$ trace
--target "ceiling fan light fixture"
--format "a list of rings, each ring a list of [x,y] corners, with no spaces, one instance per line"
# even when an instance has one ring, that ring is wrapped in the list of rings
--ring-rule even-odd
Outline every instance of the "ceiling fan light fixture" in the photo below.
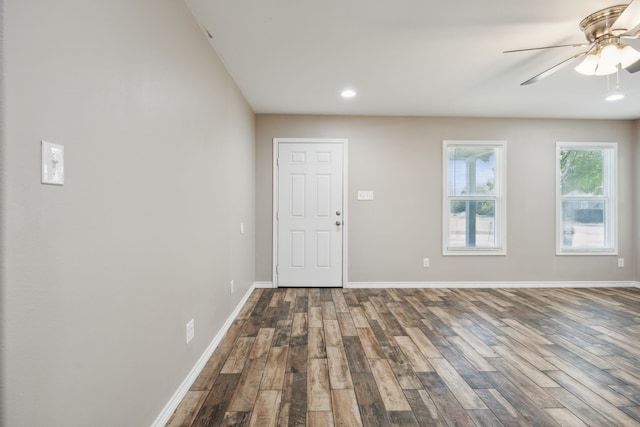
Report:
[[[617,63],[613,64],[612,63],[608,63],[600,58],[597,68],[594,75],[599,76],[610,75],[616,73],[617,69]]]
[[[629,45],[625,45],[620,51],[620,58],[621,68],[625,68],[631,65],[640,60],[640,53],[635,49]]]
[[[599,61],[598,55],[594,54],[589,54],[579,65],[574,68],[579,73],[584,75],[591,76],[595,75],[596,71]]]
[[[595,75],[598,76],[602,76],[614,74],[616,72],[617,66],[615,65],[604,65],[599,64],[597,69],[596,70]]]
[[[608,44],[602,48],[600,54],[601,60],[607,64],[617,65],[620,61],[620,53],[616,44]]]
[[[615,44],[609,44],[603,48],[600,52],[600,58],[595,74],[599,76],[612,74],[617,71],[617,67],[620,62],[620,52]]]

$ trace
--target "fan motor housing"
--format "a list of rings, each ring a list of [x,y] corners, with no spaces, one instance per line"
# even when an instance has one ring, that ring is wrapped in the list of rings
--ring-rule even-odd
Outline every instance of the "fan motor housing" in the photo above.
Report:
[[[591,14],[582,20],[579,25],[580,30],[584,32],[585,36],[589,42],[595,42],[598,40],[616,36],[628,29],[618,29],[614,32],[611,26],[628,6],[624,4],[609,7],[598,11]]]

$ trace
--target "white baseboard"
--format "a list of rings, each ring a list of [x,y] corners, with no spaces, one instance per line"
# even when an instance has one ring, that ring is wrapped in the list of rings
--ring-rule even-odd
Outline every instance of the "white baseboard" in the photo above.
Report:
[[[254,283],[248,290],[211,342],[164,408],[150,427],[164,427],[182,400],[186,395],[192,385],[204,367],[219,344],[244,305],[255,288],[260,287]]]
[[[591,287],[596,288],[629,287],[640,287],[640,282],[628,281],[520,281],[508,282],[493,281],[489,282],[349,282],[345,288],[431,288],[435,289],[450,288],[463,288],[472,289],[476,288],[480,289],[487,288],[587,288]]]
[[[443,289],[450,288],[454,289],[461,288],[476,289],[499,288],[590,288],[635,287],[640,289],[640,282],[632,281],[507,281],[486,281],[464,282],[455,282],[349,282],[344,289],[353,288],[424,288]],[[253,288],[272,288],[274,287],[272,282],[254,282]]]
[[[273,282],[254,282],[254,284],[253,284],[255,288],[274,288]]]
[[[450,288],[454,289],[461,288],[476,289],[499,288],[590,288],[635,287],[640,289],[640,282],[632,281],[512,281],[508,282],[504,281],[485,281],[481,282],[348,282],[344,289],[353,288],[424,288],[443,289]],[[272,282],[254,282],[253,288],[272,288],[274,287]]]

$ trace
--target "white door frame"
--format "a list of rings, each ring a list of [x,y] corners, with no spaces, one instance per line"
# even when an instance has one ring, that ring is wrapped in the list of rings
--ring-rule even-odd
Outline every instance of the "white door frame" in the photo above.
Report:
[[[272,165],[273,177],[272,189],[273,197],[272,228],[273,251],[272,264],[272,281],[274,289],[278,287],[276,268],[278,260],[278,229],[277,212],[279,204],[278,166],[279,146],[280,143],[307,143],[312,144],[333,143],[342,144],[343,148],[342,207],[342,270],[342,287],[346,289],[348,281],[348,265],[347,261],[348,255],[348,247],[347,240],[349,223],[348,218],[348,139],[342,138],[273,138],[273,167]]]

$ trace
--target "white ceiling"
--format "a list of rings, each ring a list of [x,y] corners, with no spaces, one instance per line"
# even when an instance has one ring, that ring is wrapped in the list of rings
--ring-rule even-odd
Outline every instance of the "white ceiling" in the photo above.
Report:
[[[621,86],[627,98],[616,102],[606,102],[607,77],[583,76],[572,69],[579,61],[532,85],[523,87],[520,83],[581,51],[581,48],[562,48],[539,51],[504,54],[505,50],[571,43],[581,43],[586,41],[577,24],[592,12],[628,0],[544,0],[526,1],[502,0],[433,2],[426,0],[185,0],[199,23],[212,37],[210,41],[256,113],[486,117],[640,119],[640,73],[620,73]],[[359,94],[353,99],[341,99],[340,92],[349,86]],[[640,43],[634,40],[634,46],[640,50]]]

